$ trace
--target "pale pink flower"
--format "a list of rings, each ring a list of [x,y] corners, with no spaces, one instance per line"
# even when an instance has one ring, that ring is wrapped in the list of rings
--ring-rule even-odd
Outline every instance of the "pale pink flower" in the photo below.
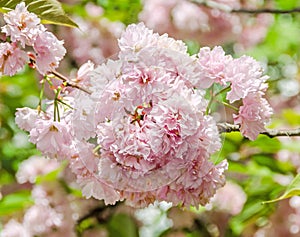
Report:
[[[119,46],[121,50],[121,51],[128,52],[138,52],[142,49],[146,47],[152,47],[156,45],[159,35],[154,33],[153,32],[153,31],[145,27],[146,26],[142,23],[138,23],[140,24],[133,24],[129,25],[123,33],[118,41]]]
[[[231,214],[232,215],[236,215],[240,213],[243,208],[245,203],[247,199],[247,196],[243,190],[239,185],[232,182],[227,181],[224,187],[223,187],[218,190],[217,189],[216,195],[212,198],[210,205],[218,210],[220,210]]]
[[[156,0],[146,0],[144,1],[143,2],[143,10],[141,11],[139,15],[139,19],[145,23],[150,29],[154,29],[161,34],[168,32],[169,35],[172,31],[174,27],[173,27],[170,15],[171,10],[175,7],[178,0],[170,0],[166,1]],[[155,14],[152,13],[155,12]]]
[[[241,127],[240,130],[243,135],[251,140],[255,140],[259,133],[265,131],[265,127],[264,127],[269,120],[272,114],[272,109],[266,99],[262,97],[261,91],[256,93],[251,93],[246,96],[243,100],[243,105],[240,107],[238,115],[234,115],[234,124],[240,124]]]
[[[0,75],[2,74],[11,76],[20,71],[29,60],[29,58],[26,52],[17,47],[18,46],[14,43],[11,44],[7,42],[3,43],[0,43]]]
[[[147,29],[143,24],[133,25],[129,26],[119,41],[121,49],[120,59],[114,61],[110,60],[105,64],[98,67],[90,74],[89,83],[89,88],[92,92],[91,99],[81,93],[70,93],[75,97],[73,117],[70,122],[73,126],[72,132],[77,139],[72,145],[76,151],[71,155],[70,166],[85,196],[104,199],[105,203],[114,203],[119,200],[127,199],[131,205],[143,206],[152,203],[156,199],[174,202],[174,204],[197,205],[206,203],[214,193],[216,189],[224,185],[224,172],[227,162],[217,167],[208,161],[211,154],[220,149],[221,144],[217,127],[212,117],[204,115],[208,103],[204,96],[204,91],[200,89],[195,89],[191,81],[199,75],[193,75],[200,72],[196,57],[190,57],[182,41],[177,41],[164,35],[160,36]],[[96,145],[100,148],[98,152],[91,152]],[[93,143],[87,142],[89,137],[96,138]]]
[[[46,174],[59,168],[59,163],[55,160],[46,159],[46,158],[38,156],[32,156],[22,162],[19,167],[17,172],[16,177],[19,183],[23,183],[27,182],[34,183],[37,177]]]
[[[59,213],[53,208],[47,205],[33,205],[32,207],[27,210],[24,216],[23,224],[26,228],[31,234],[33,236],[44,234],[46,234],[50,232],[55,228],[59,228],[62,224],[64,219],[64,217],[63,213]]]
[[[146,26],[152,29],[156,32],[162,33],[166,33],[175,38],[195,41],[204,46],[212,46],[238,42],[243,44],[243,46],[249,46],[252,42],[257,43],[265,37],[268,29],[272,22],[272,20],[260,20],[260,15],[255,17],[242,15],[231,14],[229,10],[234,9],[247,8],[254,9],[259,7],[261,2],[257,0],[251,1],[223,0],[209,1],[210,8],[191,3],[186,0],[170,0],[166,1],[154,0],[143,0],[143,9],[139,15],[139,19],[144,22]],[[249,35],[250,31],[249,28],[255,28],[258,30],[258,34]]]
[[[63,41],[59,41],[51,32],[42,32],[37,36],[35,41],[34,42],[33,47],[37,55],[35,56],[36,64],[37,68],[41,74],[45,74],[58,67],[59,61],[61,61],[64,56],[66,52],[66,50],[63,46]]]
[[[25,226],[18,222],[13,219],[6,224],[4,226],[0,234],[1,237],[30,237],[32,236],[28,229]]]
[[[243,29],[239,39],[238,40],[238,44],[235,45],[235,51],[240,51],[242,52],[254,46],[263,41],[267,34],[269,30],[269,26],[274,22],[274,17],[270,14],[259,14],[252,18],[243,20],[245,21]]]
[[[231,90],[227,94],[227,98],[231,103],[237,100],[245,98],[249,93],[254,93],[260,91],[264,83],[269,77],[263,74],[263,70],[261,65],[255,60],[249,56],[242,56],[242,57],[232,60],[228,65],[226,69],[225,77],[225,81],[230,83]]]
[[[224,171],[228,169],[228,164],[225,160],[217,165],[210,167],[209,171],[198,181],[200,185],[192,187],[186,186],[183,182],[182,184],[174,182],[175,183],[170,185],[169,194],[167,193],[172,199],[173,205],[180,204],[185,207],[193,206],[198,207],[199,205],[203,205],[207,204],[216,192],[216,190],[224,186],[225,184],[225,178]],[[192,169],[189,174],[193,176],[195,181],[195,178],[201,174],[198,169],[194,170]]]
[[[28,131],[32,130],[35,126],[35,123],[40,117],[37,110],[26,107],[22,108],[18,108],[15,114],[15,121],[19,128]]]
[[[77,182],[81,188],[83,197],[89,198],[93,197],[97,199],[104,200],[106,204],[115,204],[119,199],[120,201],[120,196],[118,192],[113,188],[106,184],[103,180],[98,177],[98,169],[99,157],[92,152],[92,145],[84,142],[76,144],[76,151],[73,155],[70,160],[70,164],[69,165],[72,171],[76,176]]]
[[[174,93],[173,97],[157,102],[159,103],[152,102],[152,106],[147,105],[141,106],[132,112],[133,117],[127,115],[128,119],[114,120],[103,124],[99,124],[97,133],[98,141],[102,148],[99,166],[99,174],[100,178],[112,186],[123,191],[139,192],[153,190],[157,189],[171,182],[182,175],[183,165],[174,167],[171,173],[167,171],[168,167],[172,166],[176,159],[185,161],[187,163],[197,155],[205,157],[206,160],[210,154],[220,148],[220,140],[216,139],[218,132],[215,123],[207,118],[203,118],[199,110],[203,110],[205,106],[198,100],[187,101],[194,97],[180,97],[187,94],[181,94]],[[181,92],[176,87],[174,88],[177,92]],[[205,147],[202,151],[201,146]]]
[[[78,69],[76,76],[76,82],[84,86],[85,85],[89,85],[91,72],[94,70],[94,66],[96,65],[90,61],[89,61],[85,63]]]
[[[193,3],[188,1],[178,1],[178,2],[171,12],[172,16],[172,20],[176,28],[181,31],[195,32],[200,31],[204,31],[204,32],[209,30],[208,22],[209,18],[207,14],[196,4]]]
[[[66,190],[64,188],[59,182],[55,181],[44,181],[40,183],[38,184],[40,185],[36,185],[32,188],[31,195],[35,203],[35,205],[54,206],[59,206],[64,205],[68,202]]]
[[[95,136],[95,115],[94,111],[96,104],[96,103],[91,97],[91,96],[81,91],[76,91],[72,92],[72,96],[74,96],[74,112],[73,110],[71,116],[72,124],[71,122],[72,129],[77,139],[87,138]]]
[[[229,63],[233,60],[231,56],[229,55],[225,55],[225,53],[221,46],[217,46],[210,50],[210,48],[206,47],[201,48],[198,54],[198,61],[200,72],[198,80],[194,83],[192,84],[195,86],[199,88],[208,88],[214,83],[218,83],[222,85],[226,85],[225,79],[225,75],[226,69]]]
[[[155,47],[164,48],[162,49],[167,49],[181,53],[186,54],[187,54],[187,47],[185,43],[181,40],[175,40],[175,39],[168,36],[168,34],[162,34],[164,35],[160,35],[157,42],[157,46]]]
[[[20,42],[23,48],[26,44],[32,46],[35,41],[37,36],[47,30],[43,25],[40,24],[40,20],[36,14],[28,12],[27,8],[24,2],[20,2],[15,9],[9,12],[4,15],[4,20],[8,24],[2,27],[2,32],[6,33],[7,37],[9,35],[12,42]]]
[[[71,135],[66,124],[62,121],[63,122],[58,122],[49,120],[40,119],[36,121],[35,126],[30,132],[30,137],[29,141],[37,145],[35,146],[46,155],[52,158],[62,158],[66,156],[68,151],[68,147],[70,146],[72,139]]]

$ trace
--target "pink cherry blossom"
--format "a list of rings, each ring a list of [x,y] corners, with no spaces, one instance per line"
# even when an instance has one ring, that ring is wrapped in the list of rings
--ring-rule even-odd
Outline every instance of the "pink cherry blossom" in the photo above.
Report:
[[[218,83],[222,85],[226,85],[225,76],[226,69],[229,63],[233,60],[231,56],[229,55],[225,55],[225,53],[221,46],[217,46],[210,50],[210,48],[206,47],[201,48],[198,54],[198,61],[200,69],[200,74],[198,79],[199,80],[194,83],[193,83],[196,87],[203,88],[208,88],[214,83]]]
[[[119,40],[120,51],[118,59],[108,61],[98,66],[88,62],[81,67],[74,79],[91,92],[90,96],[82,91],[70,90],[62,97],[73,107],[58,105],[60,121],[52,121],[54,108],[52,103],[41,116],[27,110],[17,111],[17,120],[19,125],[30,132],[30,140],[46,155],[52,158],[67,159],[72,172],[85,197],[90,198],[103,199],[106,204],[113,204],[120,200],[126,200],[130,205],[145,206],[157,200],[170,202],[174,205],[193,206],[205,205],[225,182],[224,173],[228,165],[226,160],[216,165],[210,161],[210,156],[221,149],[221,140],[215,119],[207,113],[208,102],[205,90],[214,83],[221,87],[231,89],[226,96],[231,103],[242,98],[243,102],[238,115],[234,116],[235,123],[240,124],[242,133],[252,140],[261,131],[271,114],[271,109],[263,97],[266,87],[267,76],[263,75],[262,67],[253,58],[246,56],[235,59],[227,55],[221,47],[199,49],[199,54],[191,56],[187,53],[187,47],[182,41],[173,39],[165,35],[160,35],[146,28],[144,23],[129,25]],[[36,200],[44,200],[42,192],[32,193]],[[32,124],[21,122],[22,118],[32,118]]]
[[[13,219],[12,219],[5,225],[1,231],[0,236],[3,237],[30,237],[32,236],[30,232],[20,223]]]
[[[40,20],[37,15],[28,11],[23,1],[16,6],[15,10],[9,12],[4,15],[4,19],[7,24],[2,27],[2,32],[6,33],[7,37],[9,35],[12,42],[20,42],[23,48],[26,44],[32,46],[35,41],[37,36],[46,30],[44,26],[40,24]]]
[[[208,22],[209,18],[205,11],[198,7],[193,3],[188,1],[178,1],[178,2],[174,8],[173,8],[171,13],[173,18],[173,23],[176,28],[181,31],[195,32],[200,31],[204,31],[204,32],[209,30]]]
[[[149,30],[142,24],[134,25],[128,27],[119,40],[121,51],[119,60],[110,61],[98,67],[91,73],[89,89],[93,92],[90,100],[78,94],[74,104],[80,109],[72,113],[76,115],[72,121],[74,128],[74,137],[88,139],[89,131],[83,136],[77,128],[78,120],[82,115],[86,114],[82,121],[82,129],[84,123],[88,123],[90,128],[83,130],[90,131],[94,128],[97,141],[95,145],[100,147],[99,154],[87,153],[84,158],[79,159],[84,152],[80,150],[71,161],[71,166],[86,196],[92,196],[102,199],[107,203],[113,203],[118,200],[127,199],[133,205],[145,205],[151,203],[156,199],[189,205],[199,205],[199,200],[203,199],[200,204],[207,202],[214,193],[216,189],[224,185],[224,178],[223,173],[226,167],[226,162],[218,168],[208,161],[211,154],[220,149],[221,145],[217,127],[211,116],[204,116],[207,105],[203,89],[195,89],[191,81],[200,74],[199,65],[196,57],[191,57],[187,54],[186,47],[181,41],[177,41],[165,35],[161,36]],[[185,176],[196,171],[188,171],[193,162],[200,167],[198,173],[199,182],[193,182],[194,197],[190,196],[191,182],[183,182],[190,179]],[[105,194],[101,194],[95,190],[103,190]],[[91,165],[88,157],[95,162]],[[94,114],[89,113],[94,108]],[[218,176],[212,181],[214,175]],[[194,72],[199,72],[195,77]],[[88,117],[93,118],[89,122]],[[95,133],[89,133],[93,137]],[[174,191],[180,188],[180,192]],[[76,145],[81,146],[81,142]]]
[[[265,131],[264,127],[269,120],[272,114],[272,110],[269,104],[266,99],[262,97],[262,93],[251,93],[246,96],[243,100],[243,105],[240,107],[238,115],[234,115],[234,124],[240,124],[241,128],[240,129],[242,134],[247,137],[251,140],[255,140],[259,133]]]
[[[59,62],[64,56],[66,52],[66,50],[63,46],[63,41],[59,41],[51,32],[42,32],[37,36],[35,41],[34,42],[33,47],[37,55],[36,55],[35,59],[37,68],[41,74],[45,74],[58,67]]]
[[[62,224],[64,216],[63,213],[59,213],[53,208],[47,205],[33,205],[32,207],[27,210],[24,216],[23,224],[26,229],[30,232],[32,236],[40,235],[46,233],[51,232],[52,229],[59,228]]]
[[[52,158],[62,158],[66,156],[66,151],[70,145],[72,140],[72,137],[68,130],[68,128],[65,122],[58,122],[50,120],[39,119],[35,122],[35,126],[30,132],[30,136],[29,141],[35,144],[38,149],[40,150],[46,155]]]
[[[43,157],[37,156],[32,156],[27,159],[20,164],[16,177],[19,183],[23,183],[27,182],[34,183],[37,177],[48,173],[59,168],[59,163],[55,160],[50,160]]]
[[[153,32],[153,31],[145,27],[144,23],[140,23],[137,25],[133,24],[128,26],[124,32],[122,33],[121,37],[118,41],[119,46],[121,50],[122,51],[126,52],[130,51],[137,52],[141,50],[142,48],[147,47],[155,46],[157,42],[159,35],[154,33]]]
[[[261,65],[255,60],[249,56],[242,56],[231,61],[228,65],[226,69],[225,77],[225,81],[230,83],[231,90],[227,94],[227,98],[231,103],[237,100],[245,98],[249,93],[254,93],[259,91],[264,83],[269,77],[263,74],[263,70]]]
[[[103,199],[106,204],[115,204],[119,199],[120,201],[120,196],[118,192],[114,189],[108,185],[102,180],[98,176],[98,167],[99,157],[92,152],[92,145],[88,143],[81,142],[76,144],[74,152],[70,160],[70,164],[69,165],[72,171],[76,176],[77,182],[81,188],[83,196],[89,198],[93,197],[99,199]]]
[[[247,198],[247,195],[239,185],[230,181],[227,181],[224,187],[223,187],[218,190],[217,190],[216,194],[212,199],[211,204],[208,205],[211,206],[220,210],[232,214],[230,215],[235,215],[239,214],[242,210]]]
[[[33,109],[26,107],[22,108],[18,108],[15,114],[15,121],[19,128],[28,131],[32,130],[35,126],[35,123],[40,117],[38,110]]]
[[[82,65],[81,66],[78,70],[77,74],[76,75],[76,82],[83,85],[89,85],[90,77],[91,72],[94,70],[94,66],[96,66],[90,60]]]
[[[0,75],[2,74],[11,76],[20,71],[29,60],[29,58],[26,53],[26,52],[17,47],[18,46],[14,43],[11,44],[7,42],[3,43],[0,43]]]
[[[272,16],[269,15],[263,20],[256,16],[252,16],[238,15],[230,13],[230,9],[238,9],[242,8],[255,9],[262,3],[259,0],[249,1],[223,0],[209,1],[211,8],[192,3],[186,0],[171,0],[167,1],[151,0],[143,0],[143,9],[139,15],[139,19],[144,22],[146,26],[158,33],[166,33],[175,38],[180,39],[193,40],[204,46],[212,46],[230,43],[237,43],[234,48],[239,49],[249,47],[260,42],[266,36],[267,30],[272,22]],[[259,30],[258,34],[250,34],[252,28]]]

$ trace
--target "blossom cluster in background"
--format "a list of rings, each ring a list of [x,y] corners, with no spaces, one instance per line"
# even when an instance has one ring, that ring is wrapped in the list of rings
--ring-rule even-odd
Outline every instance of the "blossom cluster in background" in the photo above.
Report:
[[[238,9],[243,8],[254,9],[261,5],[261,1],[257,0],[251,1],[227,0],[228,1],[221,0],[207,1],[211,7],[206,6],[187,0],[172,0],[168,1],[152,0],[143,0],[143,9],[139,15],[141,21],[145,22],[146,26],[160,33],[168,33],[169,35],[178,39],[194,40],[200,43],[200,45],[206,45],[211,46],[230,43],[235,43],[235,50],[240,51],[255,45],[262,41],[267,34],[268,28],[273,21],[273,16],[266,14],[262,14],[252,17],[229,13],[233,9]]]
[[[16,237],[21,236],[25,237],[38,236],[57,236],[76,237],[75,227],[76,223],[80,216],[85,214],[96,205],[99,204],[94,200],[85,200],[67,192],[62,182],[67,182],[67,179],[47,180],[43,180],[37,183],[35,179],[40,178],[42,180],[43,176],[60,169],[60,163],[55,160],[51,160],[40,156],[32,156],[20,164],[16,177],[19,184],[32,185],[31,190],[31,196],[33,200],[33,204],[22,213],[16,214],[13,219],[8,219],[0,234],[1,237]]]
[[[125,25],[118,21],[113,22],[104,17],[103,16],[104,10],[99,6],[97,6],[91,3],[89,3],[85,6],[85,10],[88,15],[90,19],[88,20],[78,16],[74,16],[74,21],[78,24],[79,28],[75,28],[59,29],[57,33],[60,37],[64,39],[66,48],[68,48],[68,53],[67,57],[76,62],[77,65],[81,65],[89,60],[95,64],[99,64],[103,63],[106,59],[112,57],[117,54],[118,50],[117,38],[119,38],[121,34],[125,27]]]

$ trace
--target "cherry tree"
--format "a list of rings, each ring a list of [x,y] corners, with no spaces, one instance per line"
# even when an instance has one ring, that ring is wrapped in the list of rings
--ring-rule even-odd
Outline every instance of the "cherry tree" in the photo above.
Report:
[[[198,209],[211,203],[226,210],[222,203],[222,195],[215,195],[218,190],[225,186],[229,189],[240,190],[233,185],[225,185],[228,162],[225,158],[220,161],[213,160],[222,150],[223,134],[238,130],[242,136],[252,141],[256,140],[261,133],[270,137],[283,136],[299,136],[299,129],[282,131],[267,129],[266,126],[270,123],[273,110],[266,97],[269,76],[265,74],[263,65],[252,57],[244,55],[238,57],[227,54],[221,46],[202,47],[194,54],[188,53],[188,45],[181,40],[172,38],[167,34],[158,34],[142,23],[129,24],[122,32],[117,40],[119,50],[114,57],[106,60],[102,63],[89,61],[84,63],[70,77],[58,72],[60,63],[68,52],[65,48],[63,40],[59,40],[51,31],[42,24],[43,14],[30,12],[30,5],[21,2],[13,9],[4,14],[4,24],[1,29],[4,39],[0,46],[1,75],[13,76],[23,70],[26,65],[35,70],[41,87],[39,101],[35,108],[24,107],[16,109],[15,122],[19,128],[28,132],[28,138],[46,158],[34,156],[22,163],[16,176],[19,183],[31,183],[34,205],[27,209],[21,221],[9,220],[4,227],[2,236],[17,236],[21,232],[28,236],[55,236],[65,232],[74,237],[74,227],[81,214],[85,220],[84,211],[85,203],[74,209],[75,203],[84,202],[84,198],[92,200],[89,209],[95,208],[95,200],[103,200],[104,204],[99,211],[123,201],[129,206],[142,208],[162,202],[168,202],[170,206],[186,209],[193,208]],[[215,6],[199,6],[195,3],[187,1],[178,1],[171,6],[177,29],[188,22],[191,27],[196,16],[186,17],[178,16],[177,7],[192,8],[215,20],[227,19],[232,25],[237,24],[237,16],[229,16],[232,9],[241,8],[239,4],[223,5],[218,0]],[[78,197],[74,193],[66,192],[60,183],[42,177],[49,172],[56,177],[60,171],[63,175],[65,186],[75,187],[79,189],[82,196]],[[291,196],[291,191],[298,181],[297,176],[280,199],[284,199]],[[140,16],[146,23],[150,19],[146,0],[144,11]],[[53,97],[49,100],[44,100],[43,96],[48,90],[52,91]],[[77,26],[63,14],[63,24]],[[220,11],[220,19],[213,16],[213,10]],[[226,118],[219,119],[223,109]],[[222,12],[225,5],[229,7],[226,13]],[[209,36],[202,32],[204,41]],[[240,207],[236,211],[230,210],[234,214],[240,212]],[[242,197],[241,202],[241,207],[246,201]],[[217,25],[208,20],[206,24]],[[238,19],[241,26],[244,19]],[[183,19],[187,19],[185,23],[179,22]],[[201,31],[205,27],[200,24]],[[227,36],[226,41],[232,38]]]

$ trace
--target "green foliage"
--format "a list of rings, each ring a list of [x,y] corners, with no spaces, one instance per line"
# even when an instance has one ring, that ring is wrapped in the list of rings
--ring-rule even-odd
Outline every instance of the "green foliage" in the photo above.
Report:
[[[298,126],[300,123],[300,113],[298,113],[292,109],[285,109],[283,112],[283,117],[287,122],[289,124],[292,126]]]
[[[71,27],[78,27],[76,23],[71,20],[66,14],[63,9],[60,2],[56,0],[25,0],[26,6],[28,7],[28,11],[32,12],[39,16],[42,20],[43,23],[48,24],[54,24],[63,25]],[[5,12],[14,9],[17,4],[24,1],[16,0],[0,0],[0,11]]]
[[[97,0],[97,2],[105,11],[103,16],[113,21],[117,21],[117,20],[121,21],[127,25],[138,21],[138,15],[142,8],[140,0],[118,0],[114,1],[106,0]]]
[[[32,200],[30,191],[26,190],[22,190],[8,195],[6,196],[1,200],[0,201],[0,216],[5,216],[10,215],[18,211],[20,211],[29,206],[33,204],[33,200]]]
[[[283,9],[292,9],[298,6],[299,6],[300,2],[299,0],[288,0],[290,1],[284,0],[276,0],[275,3],[276,8]]]
[[[28,135],[17,127],[14,122],[16,109],[25,106],[35,108],[38,104],[38,97],[39,93],[38,88],[38,84],[33,70],[26,68],[23,72],[13,77],[3,76],[0,79],[0,125],[1,123],[0,132],[0,167],[3,167],[0,171],[0,177],[3,172],[7,172],[6,177],[9,173],[13,177],[17,169],[20,162],[32,155],[40,153],[35,148],[28,140]]]
[[[276,61],[282,54],[288,54],[292,55],[297,52],[297,49],[299,49],[299,42],[300,32],[299,30],[300,24],[299,20],[295,20],[299,17],[293,17],[288,14],[286,15],[281,15],[275,16],[275,20],[274,24],[270,27],[269,32],[263,44],[259,45],[251,50],[250,54],[257,58],[262,59],[268,58],[272,62]]]
[[[291,198],[289,197],[300,195],[300,174],[297,174],[295,178],[293,180],[287,187],[284,193],[279,197],[275,199],[271,199],[273,200],[263,202],[264,204],[269,203],[276,202],[284,199]]]
[[[109,234],[110,237],[136,237],[138,236],[138,232],[136,224],[132,218],[132,217],[123,213],[119,213],[121,214],[116,214],[113,216],[112,217],[108,224],[108,228]]]

